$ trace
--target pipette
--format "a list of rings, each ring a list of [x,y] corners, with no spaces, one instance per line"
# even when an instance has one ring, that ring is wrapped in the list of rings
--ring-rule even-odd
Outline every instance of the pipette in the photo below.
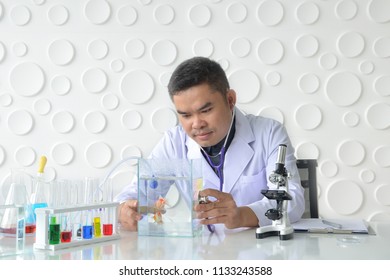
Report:
[[[46,165],[47,161],[47,160],[46,156],[42,156],[40,159],[39,166],[36,178],[35,191],[36,192],[32,194],[31,198],[32,208],[34,215],[34,217],[36,217],[35,213],[35,209],[40,208],[45,208],[48,206],[47,201],[47,199],[45,195],[44,184],[43,176],[44,174],[44,169]]]

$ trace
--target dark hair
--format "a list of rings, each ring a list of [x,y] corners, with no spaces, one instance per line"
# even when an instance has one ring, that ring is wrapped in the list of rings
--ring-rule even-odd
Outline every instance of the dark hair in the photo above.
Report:
[[[221,93],[224,97],[230,88],[228,80],[224,71],[220,65],[216,62],[207,58],[203,57],[193,57],[193,58],[186,60],[179,64],[172,74],[168,86],[168,91],[171,98],[179,92],[188,89],[188,88],[206,83],[214,90]]]

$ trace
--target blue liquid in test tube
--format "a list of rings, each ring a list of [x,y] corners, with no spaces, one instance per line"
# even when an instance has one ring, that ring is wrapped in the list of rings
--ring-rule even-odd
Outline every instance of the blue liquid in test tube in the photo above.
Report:
[[[93,232],[92,217],[92,213],[88,210],[84,212],[84,224],[82,228],[82,235],[83,239],[92,239],[93,237]]]
[[[87,225],[85,226],[83,226],[82,231],[83,235],[83,239],[92,239],[93,237],[93,226]]]

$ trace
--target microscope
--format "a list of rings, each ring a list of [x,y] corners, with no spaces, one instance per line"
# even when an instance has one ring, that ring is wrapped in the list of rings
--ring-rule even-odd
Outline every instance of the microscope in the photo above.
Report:
[[[270,182],[276,185],[276,189],[261,190],[261,193],[267,198],[271,200],[276,200],[276,208],[268,209],[265,215],[268,219],[272,220],[272,224],[267,226],[260,227],[256,229],[256,239],[262,239],[271,236],[277,236],[278,234],[280,240],[288,240],[292,238],[294,230],[290,223],[287,213],[287,204],[288,200],[292,200],[291,196],[288,192],[288,182],[289,176],[285,167],[286,145],[280,144],[278,148],[278,154],[275,169],[269,177]]]

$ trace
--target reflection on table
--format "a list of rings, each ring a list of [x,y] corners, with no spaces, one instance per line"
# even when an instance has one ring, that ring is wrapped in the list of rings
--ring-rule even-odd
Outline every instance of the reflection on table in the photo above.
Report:
[[[212,234],[205,230],[202,235],[193,238],[140,236],[135,232],[121,232],[121,239],[88,245],[53,251],[33,249],[34,237],[28,237],[25,250],[23,254],[7,257],[2,259],[52,260],[125,260],[129,259],[146,260],[186,260],[209,259],[227,260],[244,259],[265,259],[278,260],[282,259],[307,260],[312,259],[316,260],[323,259],[361,259],[365,260],[372,259],[390,259],[390,223],[386,222],[370,223],[370,234],[329,234],[295,233],[293,239],[280,241],[278,237],[270,237],[263,239],[255,239],[255,229],[226,230],[223,226],[217,226],[216,232]]]

